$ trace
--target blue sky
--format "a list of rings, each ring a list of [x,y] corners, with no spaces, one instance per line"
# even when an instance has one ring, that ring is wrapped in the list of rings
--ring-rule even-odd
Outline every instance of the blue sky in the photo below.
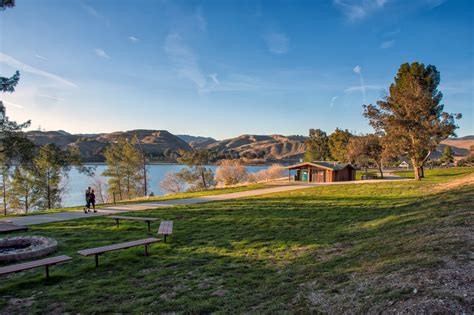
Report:
[[[474,65],[473,0],[421,0],[245,1],[217,0],[213,1],[91,0],[17,0],[17,7],[0,12],[0,75],[9,76],[18,68],[23,76],[15,93],[1,95],[11,118],[20,121],[32,119],[32,129],[63,130],[76,133],[106,132],[141,128],[164,129],[176,134],[182,133],[209,136],[222,139],[244,134],[307,134],[309,128],[320,128],[330,133],[338,126],[358,133],[372,131],[362,116],[362,104],[373,103],[383,95],[401,63],[416,61],[437,66],[442,76],[441,88],[446,111],[463,113],[458,136],[474,134]]]

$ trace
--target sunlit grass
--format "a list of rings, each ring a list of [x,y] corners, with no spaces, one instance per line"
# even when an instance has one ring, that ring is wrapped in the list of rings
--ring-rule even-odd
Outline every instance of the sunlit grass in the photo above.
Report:
[[[306,293],[307,286],[336,293],[359,283],[361,277],[385,276],[403,270],[419,270],[439,266],[443,256],[459,255],[465,250],[462,243],[435,232],[440,228],[457,230],[468,225],[466,209],[473,204],[474,186],[459,187],[450,192],[432,193],[425,188],[433,184],[460,178],[473,173],[472,169],[426,170],[427,180],[311,187],[307,189],[226,201],[143,211],[140,216],[158,217],[164,220],[174,220],[174,233],[166,244],[162,243],[150,246],[151,257],[143,257],[143,248],[135,248],[101,255],[101,266],[95,270],[93,257],[81,257],[76,252],[82,249],[138,239],[156,235],[158,223],[152,224],[153,233],[149,233],[142,222],[124,221],[118,229],[113,220],[99,217],[32,226],[27,234],[54,237],[59,243],[58,254],[70,255],[75,259],[70,263],[51,267],[52,279],[48,282],[43,281],[43,270],[36,270],[0,278],[0,313],[37,313],[58,312],[106,313],[179,312],[187,313],[296,312],[308,312],[306,301],[296,296]],[[411,289],[373,287],[370,295],[360,300],[360,308],[351,311],[363,313],[371,304],[407,298]],[[33,304],[27,308],[12,307],[10,300],[33,297]]]

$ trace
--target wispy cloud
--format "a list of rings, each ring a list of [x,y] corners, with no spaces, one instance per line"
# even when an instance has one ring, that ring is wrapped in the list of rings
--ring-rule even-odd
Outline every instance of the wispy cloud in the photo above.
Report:
[[[360,90],[362,93],[364,105],[366,102],[366,87],[364,81],[364,79],[362,73],[362,67],[358,65],[357,65],[353,68],[353,72],[359,75],[360,83]]]
[[[205,90],[207,82],[206,77],[200,67],[198,63],[198,58],[196,54],[185,44],[182,38],[179,34],[169,34],[166,39],[164,49],[167,54],[170,58],[174,64],[179,75],[190,80],[195,83],[198,91]]]
[[[140,39],[134,36],[128,36],[127,38],[130,42],[135,43],[139,42],[140,40]]]
[[[370,15],[372,13],[383,8],[387,2],[387,0],[333,0],[333,4],[340,10],[349,21],[355,21],[363,19]]]
[[[97,56],[103,58],[109,59],[110,57],[104,50],[99,48],[95,48],[94,51]]]
[[[46,60],[47,60],[49,59],[41,55],[37,54],[35,54],[35,57],[39,59]]]
[[[3,100],[4,101],[0,101],[1,102],[2,102],[7,105],[12,106],[19,109],[23,109],[24,107],[23,105],[7,101]]]
[[[383,37],[392,37],[400,33],[401,30],[399,29],[394,29],[396,30],[385,32],[383,35]]]
[[[345,89],[344,90],[345,93],[358,92],[366,92],[366,90],[382,90],[386,87],[379,85],[361,85],[359,86],[352,86]]]
[[[289,48],[289,41],[288,37],[284,34],[283,33],[271,32],[273,33],[268,33],[263,36],[266,43],[269,51],[275,54],[285,54],[288,52]]]
[[[386,40],[388,41],[383,41],[380,45],[379,47],[382,49],[387,49],[393,46],[395,42],[395,40]]]
[[[40,97],[49,99],[62,102],[63,101],[65,100],[59,97],[43,94],[39,94],[38,96]]]
[[[110,22],[109,21],[105,16],[100,13],[93,7],[89,5],[87,5],[83,3],[82,6],[83,9],[91,16],[104,23],[108,26],[110,26]]]
[[[338,98],[338,96],[333,96],[335,97],[332,97],[330,104],[330,108],[332,108],[334,106],[335,102]]]
[[[357,74],[360,74],[362,69],[361,66],[357,65],[353,68],[353,72]]]
[[[74,83],[64,78],[59,76],[39,69],[24,63],[6,54],[0,52],[0,63],[7,65],[15,69],[17,69],[21,72],[25,72],[47,78],[63,84],[68,86],[77,88],[78,86]]]
[[[215,73],[211,74],[209,76],[215,84],[219,85],[220,83],[220,82],[217,78],[217,74]]]

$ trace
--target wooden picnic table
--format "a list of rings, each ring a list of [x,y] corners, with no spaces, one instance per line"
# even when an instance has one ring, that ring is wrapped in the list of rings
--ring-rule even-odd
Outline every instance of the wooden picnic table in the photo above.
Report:
[[[172,234],[173,228],[173,221],[162,221],[159,228],[158,233],[160,235],[164,235],[164,240],[166,244],[166,236]]]
[[[143,221],[147,222],[148,226],[148,231],[152,230],[151,229],[151,222],[154,221],[158,221],[159,219],[160,218],[143,217],[125,216],[109,216],[109,218],[114,219],[116,220],[116,224],[118,228],[119,226],[119,221],[122,220],[132,220]]]

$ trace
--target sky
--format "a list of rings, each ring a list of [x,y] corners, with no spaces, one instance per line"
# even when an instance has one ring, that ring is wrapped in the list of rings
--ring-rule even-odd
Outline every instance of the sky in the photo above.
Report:
[[[386,94],[401,63],[416,61],[435,65],[441,74],[441,90],[446,111],[463,114],[457,132],[458,136],[474,134],[474,0],[317,0],[269,1],[247,0],[182,1],[138,0],[16,0],[16,7],[0,12],[0,76],[10,76],[19,69],[22,78],[14,93],[0,95],[11,119],[21,122],[32,119],[31,129],[64,130],[73,133],[92,133],[139,129],[161,129],[176,134],[200,135],[224,139],[246,134],[308,135],[308,128],[319,128],[330,134],[337,126],[359,134],[372,131],[362,113],[362,104],[373,104]]]

